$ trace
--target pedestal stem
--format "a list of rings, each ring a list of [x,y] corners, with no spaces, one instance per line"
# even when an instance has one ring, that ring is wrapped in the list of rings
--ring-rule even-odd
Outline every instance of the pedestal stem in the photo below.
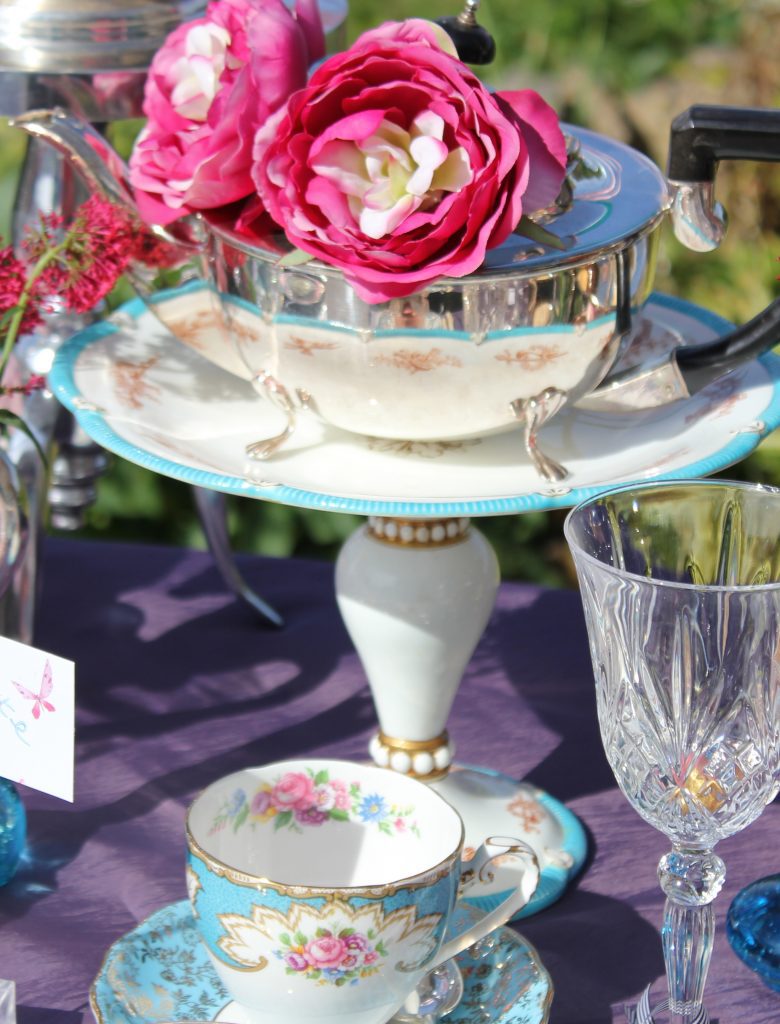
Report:
[[[725,877],[725,865],[721,859],[709,850],[684,850],[676,847],[660,860],[658,872],[661,886],[667,896],[662,932],[662,938],[669,993],[669,1011],[671,1024],[706,1024],[708,1017],[703,1005],[703,993],[712,952],[715,926],[712,902],[721,890]]]
[[[336,565],[336,593],[342,616],[368,676],[381,728],[370,744],[371,755],[378,764],[431,782],[447,773],[453,751],[446,729],[447,718],[464,670],[482,634],[492,610],[499,581],[498,563],[491,547],[466,518],[429,520],[373,517],[343,547]]]
[[[671,1024],[691,1024],[695,1021],[703,1019],[703,994],[713,946],[714,934],[714,914],[712,905],[697,907],[684,906],[667,899],[662,930],[662,938],[669,993],[669,1010]]]

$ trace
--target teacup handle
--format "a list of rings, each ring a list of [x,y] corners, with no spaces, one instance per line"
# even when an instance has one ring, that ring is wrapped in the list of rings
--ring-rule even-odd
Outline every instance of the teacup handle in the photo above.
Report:
[[[434,967],[455,956],[489,934],[509,920],[530,901],[539,883],[540,870],[537,858],[532,848],[522,841],[507,837],[492,837],[485,840],[461,875],[461,886],[458,898],[459,902],[471,885],[478,881],[492,881],[491,863],[500,857],[511,857],[523,867],[519,885],[501,904],[463,932],[447,941],[440,949]]]

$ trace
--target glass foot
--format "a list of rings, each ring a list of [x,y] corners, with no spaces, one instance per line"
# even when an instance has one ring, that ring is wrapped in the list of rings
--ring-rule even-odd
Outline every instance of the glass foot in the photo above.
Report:
[[[468,858],[487,836],[504,835],[523,840],[535,851],[541,871],[539,885],[530,902],[520,911],[515,920],[538,912],[558,899],[581,867],[586,856],[587,842],[583,827],[575,815],[562,803],[536,787],[490,769],[456,764],[445,778],[429,784],[458,810],[464,822],[466,837],[464,857]],[[484,912],[489,912],[505,899],[514,883],[514,873],[511,867],[497,866],[494,871],[495,880],[479,897],[465,898],[464,902]]]
[[[749,968],[756,972],[763,982],[776,991],[780,991],[780,873],[754,882],[740,891],[731,904],[727,919],[727,935],[734,952]]]
[[[628,1024],[679,1024],[682,1018],[678,1015],[672,1016],[669,1010],[669,1003],[667,997],[651,1008],[650,995],[651,985],[644,990],[639,1001],[635,1007],[625,1006],[625,1013]],[[702,1005],[696,1015],[685,1019],[685,1024],[709,1024],[709,1015]]]

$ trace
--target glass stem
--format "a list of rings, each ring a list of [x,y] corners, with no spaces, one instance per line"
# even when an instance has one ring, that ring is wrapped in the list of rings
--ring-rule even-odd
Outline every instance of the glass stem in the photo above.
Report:
[[[669,993],[669,1010],[672,1024],[691,1024],[701,1014],[705,983],[713,946],[715,926],[713,904],[702,906],[686,906],[667,898],[662,929],[662,938]]]
[[[725,864],[710,850],[688,850],[675,847],[659,863],[658,875],[661,886],[667,897],[662,932],[662,939],[669,994],[670,1017],[672,1024],[705,1024],[708,1018],[703,1008],[703,993],[713,946],[715,925],[712,902],[721,890],[725,877]]]

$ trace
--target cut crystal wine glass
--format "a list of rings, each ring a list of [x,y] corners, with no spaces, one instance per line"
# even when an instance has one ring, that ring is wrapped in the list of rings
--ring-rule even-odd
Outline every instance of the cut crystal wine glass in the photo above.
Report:
[[[716,843],[753,822],[777,790],[780,755],[780,490],[726,482],[686,481],[621,488],[592,497],[570,512],[564,527],[580,583],[596,684],[597,708],[604,749],[622,791],[639,814],[671,840],[672,850],[660,859],[658,874],[666,899],[662,936],[668,986],[668,1011],[674,1024],[705,1024],[708,1018],[701,1001],[714,938],[713,901],[724,883],[725,863],[712,851]],[[647,992],[631,1017],[639,1024],[649,1024],[666,1005],[651,1010]]]

